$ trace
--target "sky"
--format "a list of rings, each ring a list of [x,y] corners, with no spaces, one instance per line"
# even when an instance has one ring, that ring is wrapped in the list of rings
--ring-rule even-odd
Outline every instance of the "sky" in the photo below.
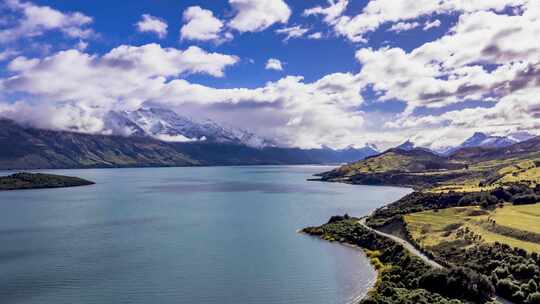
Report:
[[[341,148],[351,145],[360,147],[367,143],[386,148],[411,138],[416,144],[436,149],[457,144],[477,131],[500,135],[523,131],[540,134],[540,8],[537,0],[263,0],[134,0],[130,1],[0,0],[0,116],[42,128],[90,133],[109,134],[105,120],[109,111],[134,111],[141,107],[163,107],[197,119],[210,118],[222,124],[244,129],[275,140],[282,145],[308,148],[325,146]]]

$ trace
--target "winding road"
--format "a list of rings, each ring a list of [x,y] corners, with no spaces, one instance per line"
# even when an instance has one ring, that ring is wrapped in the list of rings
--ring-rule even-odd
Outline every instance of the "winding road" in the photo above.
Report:
[[[382,232],[377,230],[370,227],[365,223],[368,216],[362,218],[357,222],[365,228],[379,235],[390,239],[400,244],[407,250],[414,255],[418,257],[431,266],[435,268],[442,269],[444,267],[421,252],[408,241],[393,235]],[[514,304],[514,303],[498,296],[493,299],[498,303],[503,304]]]
[[[359,219],[358,223],[367,229],[379,235],[390,239],[402,245],[406,249],[414,255],[418,257],[431,266],[435,268],[440,268],[438,269],[444,268],[443,266],[428,257],[417,249],[409,242],[396,236],[379,231],[374,229],[370,227],[365,224],[366,217]]]

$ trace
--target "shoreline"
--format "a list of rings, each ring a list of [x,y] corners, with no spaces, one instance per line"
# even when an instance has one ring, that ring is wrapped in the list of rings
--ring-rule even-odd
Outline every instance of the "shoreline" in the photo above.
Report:
[[[372,268],[376,275],[372,280],[369,280],[369,288],[368,288],[360,294],[356,295],[350,300],[343,304],[357,304],[362,300],[375,288],[376,284],[380,277],[380,271],[375,268],[367,254],[365,249],[357,245],[352,244],[344,242],[337,241],[333,241],[329,243],[337,243],[337,245],[347,247],[351,249],[356,251],[361,252],[364,258],[369,261],[369,264]],[[305,236],[316,239],[320,241],[329,242],[312,235],[311,235],[303,231],[303,229],[298,229],[296,232]]]

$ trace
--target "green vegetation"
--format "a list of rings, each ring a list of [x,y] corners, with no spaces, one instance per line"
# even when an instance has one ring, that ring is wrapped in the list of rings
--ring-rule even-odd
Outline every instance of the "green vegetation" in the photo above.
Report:
[[[318,236],[326,240],[333,240],[354,245],[364,249],[374,266],[380,272],[376,285],[361,303],[367,304],[398,303],[448,303],[457,304],[466,302],[483,303],[488,302],[494,294],[494,287],[487,277],[476,273],[466,268],[458,267],[453,267],[449,269],[434,269],[419,258],[412,255],[400,245],[386,238],[380,236],[358,224],[358,219],[346,217],[334,217],[326,224],[319,227],[306,228],[302,231],[308,234]]]
[[[508,205],[491,211],[482,209],[478,207],[461,207],[427,211],[405,215],[404,219],[412,239],[422,247],[428,249],[444,244],[454,243],[454,247],[466,247],[475,244],[500,242],[513,247],[522,248],[530,252],[540,252],[540,235],[536,232],[540,231],[540,218],[518,210],[527,206],[512,206]],[[540,212],[540,205],[532,205],[536,211]],[[524,221],[520,220],[523,214]]]
[[[12,190],[27,189],[50,188],[69,187],[89,185],[95,184],[93,182],[82,179],[81,178],[37,173],[36,174],[30,173],[17,173],[4,177],[0,177],[0,190]]]

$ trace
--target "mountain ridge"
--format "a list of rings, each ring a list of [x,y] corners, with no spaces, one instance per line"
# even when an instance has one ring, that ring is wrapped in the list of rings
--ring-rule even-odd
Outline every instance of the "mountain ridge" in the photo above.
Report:
[[[270,147],[256,148],[233,143],[197,142],[165,142],[146,136],[98,135],[61,131],[38,129],[20,125],[13,121],[4,119],[0,119],[0,156],[0,169],[54,169],[77,168],[117,167],[180,166],[239,165],[285,165],[308,164],[337,164],[351,162],[375,154],[372,150],[360,149],[344,149],[340,150],[324,149],[309,149]]]

